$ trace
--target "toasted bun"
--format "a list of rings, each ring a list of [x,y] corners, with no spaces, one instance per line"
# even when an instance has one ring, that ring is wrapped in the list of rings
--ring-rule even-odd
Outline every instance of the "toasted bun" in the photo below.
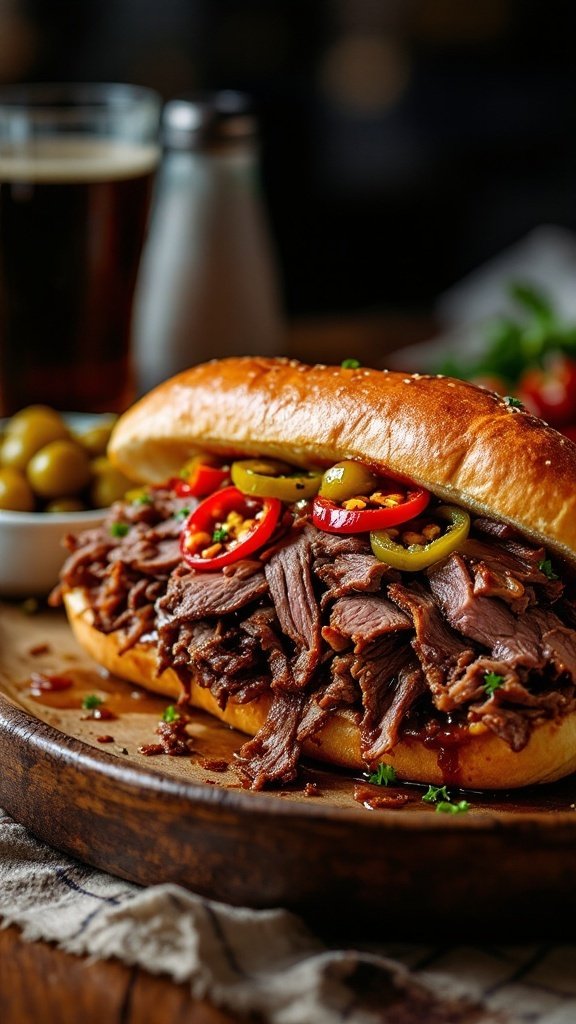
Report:
[[[395,768],[399,778],[436,785],[447,782],[468,789],[508,789],[555,781],[576,770],[576,714],[571,714],[559,722],[548,722],[535,729],[526,747],[515,754],[505,742],[489,731],[472,732],[457,749],[451,748],[450,778],[442,769],[442,750],[429,748],[416,738],[406,736],[382,760]],[[103,634],[92,626],[92,613],[86,593],[79,588],[64,594],[66,610],[72,628],[79,643],[99,664],[115,674],[147,689],[177,699],[183,690],[176,674],[170,668],[158,675],[156,671],[154,644],[141,642],[122,654],[122,633]],[[356,718],[352,712],[334,712],[315,738],[304,745],[304,753],[316,760],[361,771],[367,771],[360,753],[360,733]],[[231,698],[223,712],[209,690],[192,683],[190,704],[206,711],[244,733],[253,736],[265,722],[269,706],[268,695],[246,704],[237,704]]]
[[[162,383],[120,418],[112,435],[108,455],[130,478],[157,483],[176,473],[190,456],[202,450],[229,456],[270,455],[302,466],[327,465],[343,459],[357,459],[419,482],[443,500],[460,504],[474,512],[502,519],[576,565],[576,445],[538,419],[484,388],[446,377],[361,369],[305,365],[295,361],[244,357],[201,364]]]

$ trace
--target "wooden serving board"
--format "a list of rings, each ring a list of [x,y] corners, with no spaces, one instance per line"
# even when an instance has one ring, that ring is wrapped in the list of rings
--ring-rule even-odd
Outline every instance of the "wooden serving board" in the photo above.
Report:
[[[283,791],[245,791],[234,767],[234,754],[245,738],[201,712],[193,713],[188,728],[194,750],[184,757],[144,756],[138,748],[156,742],[155,729],[168,703],[104,673],[77,647],[62,612],[44,610],[30,616],[17,604],[0,604],[0,805],[45,842],[89,864],[143,885],[171,881],[218,900],[256,907],[287,906],[328,931],[423,941],[449,925],[455,940],[489,938],[494,941],[571,937],[576,904],[576,778],[519,793],[465,794],[472,807],[465,814],[442,814],[421,800],[426,787],[402,786],[386,789],[367,785],[365,778],[305,763],[299,781]],[[87,694],[96,694],[115,718],[94,720],[81,705]],[[33,693],[38,676],[62,678],[73,685],[61,690]],[[377,806],[379,799],[394,801],[388,806]]]

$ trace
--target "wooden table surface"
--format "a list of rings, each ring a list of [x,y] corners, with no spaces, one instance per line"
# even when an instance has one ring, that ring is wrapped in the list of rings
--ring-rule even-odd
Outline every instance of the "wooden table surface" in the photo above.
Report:
[[[0,1021],[4,1024],[79,1024],[157,1024],[236,1024],[247,1019],[220,1010],[206,1002],[192,999],[187,986],[114,961],[92,962],[85,958],[65,953],[50,944],[39,942],[24,942],[17,927],[0,930]],[[377,315],[361,317],[308,318],[291,324],[288,333],[288,354],[309,361],[339,362],[348,357],[357,358],[366,365],[384,365],[386,354],[404,345],[424,340],[432,334],[431,321],[424,318]]]
[[[6,1024],[128,1024],[236,1024],[241,1018],[221,1011],[203,1001],[193,1000],[186,984],[177,984],[165,977],[154,976],[136,967],[128,967],[115,961],[90,962],[85,958],[65,953],[46,943],[22,941],[18,928],[11,927],[0,931],[0,1020]]]

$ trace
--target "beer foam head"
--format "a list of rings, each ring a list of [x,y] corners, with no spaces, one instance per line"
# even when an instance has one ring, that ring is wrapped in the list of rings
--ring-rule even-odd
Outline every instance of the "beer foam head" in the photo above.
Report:
[[[20,144],[0,144],[0,183],[33,182],[58,184],[121,180],[140,176],[152,172],[159,160],[159,149],[157,145],[132,143],[118,140],[68,136],[60,137],[30,139]]]

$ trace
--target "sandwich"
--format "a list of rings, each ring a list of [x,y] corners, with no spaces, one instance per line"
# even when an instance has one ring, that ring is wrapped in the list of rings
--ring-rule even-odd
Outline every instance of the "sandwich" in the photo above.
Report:
[[[242,733],[235,762],[246,786],[256,789],[292,783],[307,758],[366,774],[390,765],[399,780],[480,790],[509,789],[557,780],[576,770],[576,445],[524,409],[517,400],[453,378],[342,366],[308,365],[292,360],[243,357],[204,362],[162,383],[118,418],[107,454],[136,487],[111,507],[103,526],[66,539],[69,551],[52,604],[62,602],[79,643],[108,671],[175,700],[178,712],[201,707]]]

